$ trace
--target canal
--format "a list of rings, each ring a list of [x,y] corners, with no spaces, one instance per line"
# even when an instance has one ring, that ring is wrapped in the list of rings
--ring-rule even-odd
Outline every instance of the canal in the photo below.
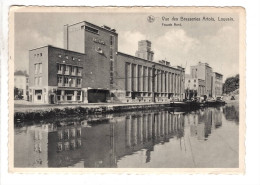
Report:
[[[131,112],[126,113],[88,116],[83,118],[64,118],[57,120],[45,120],[36,122],[16,123],[14,130],[14,167],[57,168],[63,167],[90,168],[201,168],[234,168],[239,167],[239,118],[238,105],[227,105],[222,107],[204,108],[196,111],[184,112],[180,110],[173,109]]]

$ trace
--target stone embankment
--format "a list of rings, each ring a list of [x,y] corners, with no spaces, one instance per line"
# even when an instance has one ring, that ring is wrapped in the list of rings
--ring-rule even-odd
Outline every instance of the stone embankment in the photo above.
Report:
[[[100,105],[90,106],[86,105],[64,106],[46,107],[36,106],[32,108],[25,110],[27,109],[16,109],[14,115],[14,121],[17,122],[48,119],[71,116],[72,117],[77,117],[81,116],[97,114],[110,113],[116,113],[130,111],[146,110],[153,109],[162,109],[169,106],[169,103],[157,103],[155,104],[124,104],[118,105],[120,104],[114,105],[110,104],[104,105],[106,104]]]

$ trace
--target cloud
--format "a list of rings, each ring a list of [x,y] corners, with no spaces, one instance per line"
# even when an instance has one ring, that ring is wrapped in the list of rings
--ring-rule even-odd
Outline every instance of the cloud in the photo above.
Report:
[[[233,28],[234,27],[228,26],[224,26],[218,30],[214,36],[206,36],[202,38],[202,43],[199,49],[204,57],[202,57],[206,60],[204,61],[209,63],[213,68],[213,70],[224,74],[225,76],[226,77],[234,75],[238,73],[239,67],[239,59],[238,54],[239,56],[238,45],[238,31]]]
[[[194,49],[195,48],[200,44],[200,41],[194,38],[189,37],[184,30],[180,29],[172,29],[156,39],[155,40],[153,44],[153,46],[155,53],[155,60],[166,59],[171,62],[172,65],[184,65],[189,58],[189,57]]]
[[[16,41],[15,42],[15,69],[18,70],[27,70],[28,72],[29,62],[29,50],[40,47],[48,45],[53,45],[59,47],[63,47],[63,45],[62,32],[58,32],[53,35],[45,35],[33,29],[26,29],[18,31],[17,30],[15,37]]]
[[[165,59],[171,62],[171,65],[181,65],[186,68],[186,72],[189,73],[191,65],[196,65],[199,61],[208,63],[213,69],[213,71],[219,72],[223,74],[225,78],[233,75],[237,74],[239,69],[238,64],[238,32],[233,27],[229,26],[225,26],[217,30],[215,35],[207,35],[197,38],[188,36],[185,30],[181,29],[176,29],[170,30],[164,34],[153,41],[152,47],[155,52],[155,60]]]
[[[127,31],[123,32],[119,32],[119,45],[118,47],[120,52],[126,53],[134,56],[136,51],[137,51],[138,47],[138,41],[147,39],[145,35],[137,31]]]

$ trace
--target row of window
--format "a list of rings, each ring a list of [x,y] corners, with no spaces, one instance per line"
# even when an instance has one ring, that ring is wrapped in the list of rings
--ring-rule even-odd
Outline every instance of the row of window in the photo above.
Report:
[[[58,76],[57,79],[58,85],[61,86],[76,87],[77,84],[78,87],[81,86],[82,82],[82,79],[80,78],[76,78],[68,77]]]
[[[113,50],[112,45],[113,47],[114,36],[112,35],[110,35],[110,60],[111,58],[110,63],[110,85],[113,85],[114,81],[113,70],[114,72],[114,67],[113,54]]]
[[[188,80],[188,83],[192,82],[190,81],[192,80]],[[196,79],[194,79],[194,82],[196,82]]]
[[[61,64],[57,64],[57,68],[58,74],[73,75],[77,76],[81,76],[82,74],[82,68],[80,67],[67,65]]]
[[[80,61],[82,60],[79,58],[77,58],[73,56],[70,58],[74,61],[77,61],[75,60]],[[62,58],[62,55],[60,54],[57,55],[59,56],[57,57]],[[67,55],[64,56],[66,57],[64,58],[69,59],[69,56]]]
[[[42,53],[37,53],[39,54],[34,54],[34,57],[41,57],[42,55]]]
[[[35,73],[33,74],[41,74],[42,72],[42,63],[38,63],[34,64],[34,71]]]

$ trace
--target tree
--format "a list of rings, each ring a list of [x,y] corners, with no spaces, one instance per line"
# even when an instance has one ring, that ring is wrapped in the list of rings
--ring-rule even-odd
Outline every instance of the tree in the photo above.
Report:
[[[237,76],[227,78],[225,81],[225,83],[223,85],[223,93],[227,94],[236,90],[237,89],[239,89],[239,74],[235,75]]]

